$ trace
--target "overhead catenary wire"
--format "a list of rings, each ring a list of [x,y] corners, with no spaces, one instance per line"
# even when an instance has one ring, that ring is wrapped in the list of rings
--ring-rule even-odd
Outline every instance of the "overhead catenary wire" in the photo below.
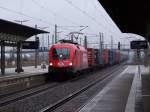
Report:
[[[17,14],[17,15],[21,15],[28,18],[41,22],[48,24],[49,24],[49,25],[54,27],[56,25],[48,21],[44,20],[43,19],[34,17],[26,14],[22,12],[16,11],[2,6],[0,6],[0,9],[2,9],[9,12]],[[71,29],[63,28],[63,27],[59,29],[67,30],[69,30]]]
[[[100,17],[104,19],[107,24],[111,25],[113,25],[108,22],[108,18],[107,20],[103,13],[99,13],[100,16],[102,16]],[[90,1],[93,6],[94,7],[96,11],[100,11],[94,3],[93,1]]]
[[[49,25],[54,26],[54,24],[49,21],[47,21],[42,18],[38,17],[39,18],[35,17],[34,17],[31,15],[26,14],[21,11],[21,12],[16,11],[5,7],[1,8],[3,7],[0,7],[1,9],[11,12],[21,15],[23,15],[24,16],[32,19],[38,21],[49,24]],[[102,24],[98,21],[92,16],[88,13],[77,6],[77,8],[81,9],[80,13],[82,10],[82,13],[86,13],[84,15],[88,16],[91,20],[92,18],[92,21],[96,22],[94,23],[98,23],[98,25],[102,27],[103,25],[105,29],[106,27],[106,26]],[[48,11],[48,14],[53,16],[57,14],[55,12],[53,13],[54,12],[50,10],[50,9],[38,3],[38,1],[34,0],[31,1],[35,1],[40,5],[41,5],[41,8],[45,10],[48,10],[47,13]],[[61,27],[59,27],[59,28],[67,31],[72,30],[72,29]],[[72,1],[70,0],[64,0],[67,1]],[[51,13],[52,12],[52,15]]]
[[[42,9],[50,12],[51,13],[47,13],[50,14],[55,17],[56,17],[57,13],[44,6],[40,4],[35,0],[32,0],[33,4],[34,3]],[[63,21],[68,21],[73,24],[75,25],[79,25],[79,24],[63,16],[59,14],[61,17],[61,19],[65,20]]]
[[[88,17],[93,21],[99,26],[101,27],[102,26],[106,28],[107,30],[106,26],[105,26],[97,21],[95,18],[90,15],[85,11],[73,4],[73,2],[69,0],[65,0],[65,1],[77,10]],[[109,32],[112,32],[109,30],[108,28]]]
[[[109,29],[109,30],[112,32],[112,34],[116,34],[119,37],[119,33],[121,34],[121,32],[120,30],[114,22],[110,17],[108,14],[106,14],[108,16],[108,19],[106,18],[106,16],[104,15],[104,13],[99,13],[100,16],[101,16],[101,18],[103,18],[107,24],[118,29],[118,31],[120,31],[120,32],[117,33],[117,32],[114,31],[114,30],[110,30],[110,28],[106,28]],[[97,12],[103,11],[99,9],[94,3],[92,0],[91,3]],[[101,6],[104,9],[100,4],[100,3],[98,3],[100,7]],[[97,0],[94,0],[98,2]],[[110,19],[108,20],[108,19]],[[110,21],[109,21],[110,20]]]
[[[110,29],[105,26],[97,21],[95,18],[90,15],[85,11],[75,5],[74,4],[73,2],[69,0],[65,0],[65,1],[77,10],[88,17],[94,22],[97,24],[99,25],[97,26],[103,26],[103,28],[107,28],[105,29],[109,30],[109,32],[113,33]]]
[[[105,18],[103,19],[107,22],[106,23],[112,26],[113,24],[113,26],[118,28],[119,30],[120,32],[120,30],[114,22],[107,13],[108,17],[108,19],[106,19],[106,15],[105,17],[103,13],[98,13],[100,14],[102,18]],[[97,11],[102,11],[94,4],[95,3],[91,1],[91,2],[93,6]],[[97,0],[95,1],[99,2]],[[108,21],[109,18],[110,21]],[[111,20],[112,24],[110,22]],[[100,7],[100,2],[99,5]],[[101,7],[103,8],[102,5]]]
[[[2,6],[0,6],[0,8],[6,11],[20,15],[25,16],[23,17],[27,17],[40,22],[46,23],[52,26],[56,26],[54,24],[50,22],[43,19],[31,16],[22,12],[16,11],[12,9],[7,8]],[[61,27],[61,29],[67,30],[71,30],[69,29],[68,29]],[[78,25],[75,23],[74,23],[74,24]],[[53,14],[54,16],[54,13]]]
[[[49,24],[53,26],[54,26],[52,23],[44,20],[43,19],[34,17],[21,12],[10,9],[2,6],[0,6],[0,9],[2,9],[6,11],[20,15],[33,19],[37,21]]]
[[[73,30],[71,29],[67,29],[70,27],[80,27],[84,25],[82,25],[77,23],[67,18],[62,16],[63,15],[58,14],[62,17],[60,18],[63,19],[65,21],[69,21],[70,23],[76,25],[74,26],[69,25],[71,26],[58,26],[57,24],[58,28],[69,31]],[[47,13],[50,15],[55,17],[57,15],[56,12],[53,11],[48,8],[47,7],[40,4],[35,0],[32,0],[33,4],[34,3],[41,8],[46,11],[48,11],[52,13]]]

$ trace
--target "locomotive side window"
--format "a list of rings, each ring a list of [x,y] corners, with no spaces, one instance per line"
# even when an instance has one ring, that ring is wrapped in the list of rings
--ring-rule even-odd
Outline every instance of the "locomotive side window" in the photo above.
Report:
[[[53,58],[56,59],[61,59],[59,58],[65,59],[69,59],[70,57],[70,49],[68,48],[53,48]]]

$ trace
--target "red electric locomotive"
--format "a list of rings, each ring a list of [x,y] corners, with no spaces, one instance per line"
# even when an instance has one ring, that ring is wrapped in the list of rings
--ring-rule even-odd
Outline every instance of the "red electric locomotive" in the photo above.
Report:
[[[84,69],[87,69],[88,68],[88,64],[87,51],[84,47],[81,46],[76,43],[74,43],[68,40],[61,40],[61,41],[51,46],[53,47],[50,48],[49,57],[50,57],[49,62],[49,73],[53,74],[60,73],[58,74],[63,73],[65,73],[64,75],[68,74],[66,73],[72,74],[73,74]]]

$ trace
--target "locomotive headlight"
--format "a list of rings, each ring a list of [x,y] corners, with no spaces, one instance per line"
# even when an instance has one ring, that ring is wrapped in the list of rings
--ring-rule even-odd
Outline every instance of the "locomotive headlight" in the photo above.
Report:
[[[71,61],[69,64],[71,67],[73,65]]]
[[[53,63],[51,61],[49,65],[52,66],[53,66]]]

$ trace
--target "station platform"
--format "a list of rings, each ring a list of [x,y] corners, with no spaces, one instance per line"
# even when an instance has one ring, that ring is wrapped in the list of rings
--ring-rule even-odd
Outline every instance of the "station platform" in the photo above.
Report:
[[[1,73],[1,69],[0,72],[0,80],[12,77],[21,77],[31,75],[36,75],[46,73],[48,72],[48,67],[47,65],[45,69],[41,68],[41,66],[37,66],[37,68],[36,68],[33,66],[29,66],[27,67],[23,67],[24,72],[18,73],[15,72],[15,69],[17,68],[6,68],[5,71],[5,75],[2,75]]]
[[[14,92],[24,90],[28,88],[35,87],[33,86],[38,86],[45,83],[46,81],[46,79],[47,75],[46,75],[48,72],[48,66],[44,69],[41,68],[41,66],[39,66],[36,68],[33,66],[29,66],[31,67],[23,67],[24,71],[25,72],[17,73],[15,72],[15,68],[8,68],[6,69],[6,73],[5,75],[1,75],[0,73],[0,95],[13,93]]]
[[[128,66],[127,68],[104,87],[102,91],[101,91],[93,98],[82,108],[81,108],[79,112],[144,112],[143,105],[142,95],[141,88],[141,76],[142,72],[148,72],[147,68],[146,68],[142,66]]]

